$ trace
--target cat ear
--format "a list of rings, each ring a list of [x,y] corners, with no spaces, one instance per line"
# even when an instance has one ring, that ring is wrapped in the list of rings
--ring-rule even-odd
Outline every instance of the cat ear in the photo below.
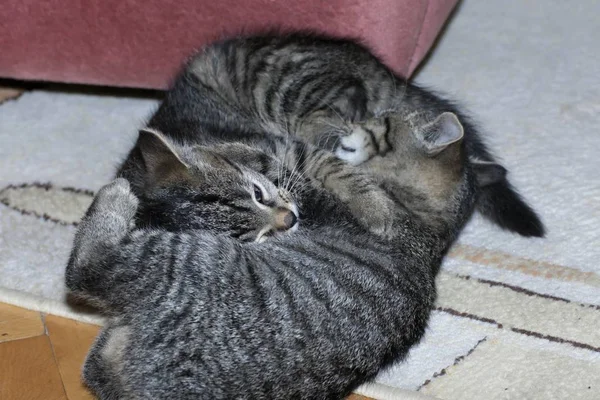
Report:
[[[188,166],[181,159],[166,137],[158,131],[148,128],[144,128],[139,131],[139,135],[137,145],[141,153],[148,176],[148,181],[151,185],[167,181],[177,181],[188,180],[190,176]]]
[[[463,127],[454,113],[449,112],[445,112],[440,115],[432,122],[427,124],[420,129],[417,136],[428,155],[433,156],[440,153],[452,144],[462,140],[464,133]]]
[[[504,167],[499,164],[492,162],[483,161],[475,160],[471,160],[471,164],[476,178],[477,183],[479,187],[483,187],[505,180],[507,171]]]

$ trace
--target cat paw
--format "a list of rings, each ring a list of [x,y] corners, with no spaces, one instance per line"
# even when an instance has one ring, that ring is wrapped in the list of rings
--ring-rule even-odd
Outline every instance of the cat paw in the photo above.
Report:
[[[137,212],[139,201],[132,191],[131,191],[129,182],[123,178],[118,178],[101,188],[96,195],[92,208],[96,212],[100,214],[115,214],[129,220],[133,220]]]
[[[354,166],[358,165],[368,160],[371,156],[369,153],[368,148],[370,144],[370,136],[361,128],[356,126],[351,133],[339,139],[339,144],[334,153],[338,158]]]
[[[394,219],[396,206],[390,198],[376,191],[355,198],[350,206],[354,215],[358,216],[359,222],[372,233],[383,238],[390,239],[395,236],[394,225]]]

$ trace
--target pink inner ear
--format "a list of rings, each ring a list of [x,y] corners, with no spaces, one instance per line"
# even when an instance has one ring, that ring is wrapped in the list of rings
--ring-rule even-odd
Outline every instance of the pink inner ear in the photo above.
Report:
[[[434,125],[438,132],[438,134],[434,144],[438,145],[442,145],[446,146],[459,140],[463,138],[464,132],[463,128],[455,114],[446,112],[442,114],[434,121]]]
[[[453,113],[447,112],[437,117],[434,121],[424,126],[418,136],[429,155],[435,155],[440,153],[450,145],[461,140],[464,135],[464,130],[457,117]]]
[[[157,181],[163,180],[169,177],[177,177],[180,179],[187,175],[187,165],[181,160],[173,147],[169,144],[167,140],[160,132],[149,129],[144,129],[139,132],[138,144],[140,150],[148,173],[152,180]]]

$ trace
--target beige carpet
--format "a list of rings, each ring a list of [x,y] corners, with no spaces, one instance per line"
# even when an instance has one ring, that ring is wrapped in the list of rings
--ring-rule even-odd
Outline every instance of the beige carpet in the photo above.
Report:
[[[527,240],[501,231],[476,217],[469,225],[448,258],[439,279],[439,302],[424,342],[412,351],[408,360],[377,377],[378,386],[362,392],[381,398],[399,398],[398,387],[443,399],[600,399],[600,161],[600,88],[599,3],[595,1],[565,2],[524,1],[484,2],[466,0],[418,78],[421,83],[439,87],[465,102],[490,133],[489,140],[511,171],[510,178],[543,216],[549,232],[545,240]],[[54,91],[32,91],[0,105],[0,300],[82,319],[95,319],[79,310],[69,310],[64,303],[63,271],[76,223],[91,199],[91,193],[111,178],[115,166],[134,140],[136,129],[156,105],[155,99]]]

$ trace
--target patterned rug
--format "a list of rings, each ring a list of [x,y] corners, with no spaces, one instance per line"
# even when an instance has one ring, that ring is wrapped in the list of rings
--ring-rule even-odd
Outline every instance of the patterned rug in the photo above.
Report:
[[[438,279],[439,299],[425,340],[411,352],[407,361],[379,375],[376,385],[361,388],[362,393],[380,398],[417,398],[397,389],[401,388],[442,399],[599,399],[600,393],[600,178],[597,152],[600,146],[600,75],[595,72],[600,61],[598,46],[600,3],[590,0],[573,3],[534,1],[480,2],[465,0],[417,80],[421,83],[441,88],[464,101],[490,133],[489,141],[511,171],[510,178],[542,216],[549,230],[547,239],[524,239],[499,230],[477,217],[473,219],[451,252]],[[0,301],[7,302],[88,321],[98,321],[97,316],[68,308],[64,301],[63,273],[75,225],[88,205],[95,190],[110,180],[117,164],[133,143],[136,131],[157,104],[156,99],[131,95],[53,90],[33,90],[0,105]]]

